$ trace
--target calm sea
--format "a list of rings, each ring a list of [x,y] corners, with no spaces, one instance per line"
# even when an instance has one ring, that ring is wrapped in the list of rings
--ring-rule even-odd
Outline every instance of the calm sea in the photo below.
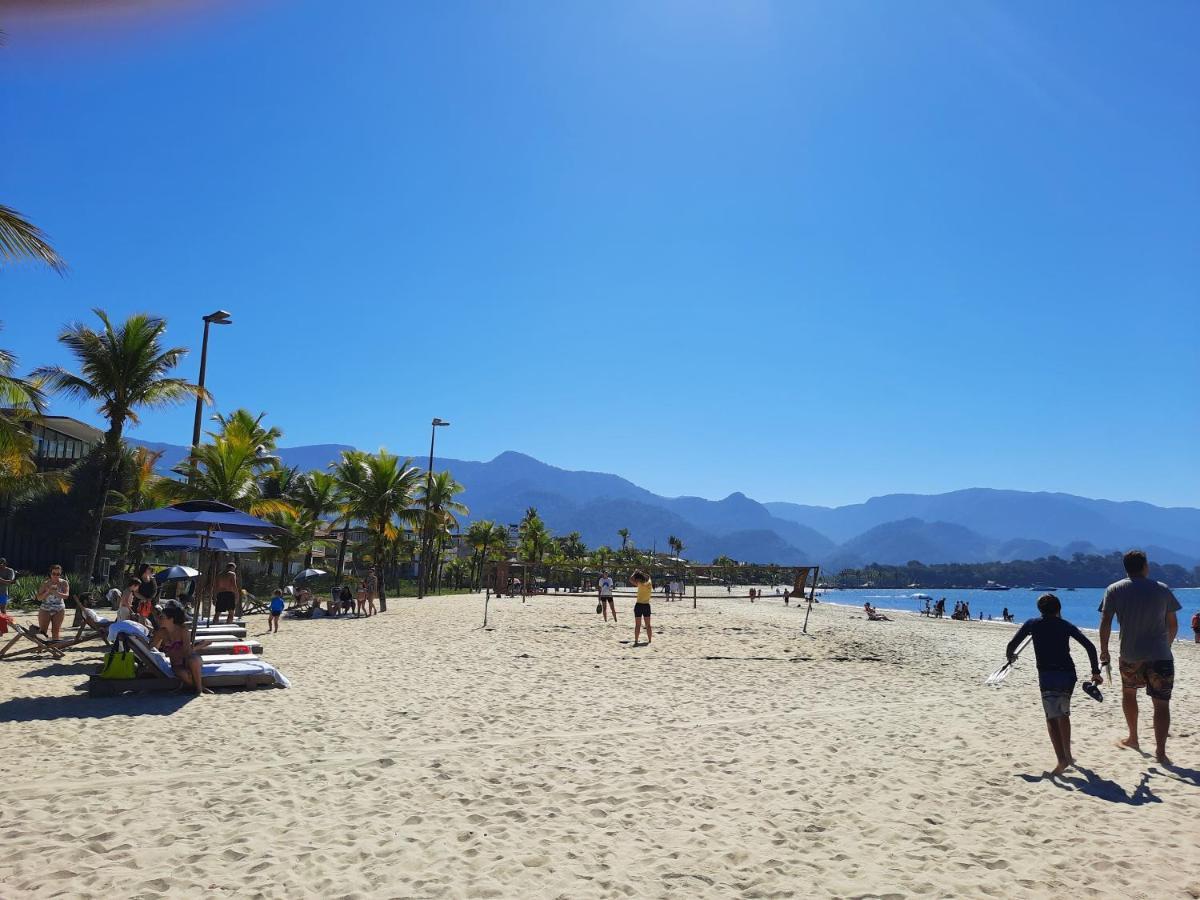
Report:
[[[998,621],[1005,606],[1015,615],[1017,624],[1038,615],[1036,600],[1046,591],[1019,589],[1004,591],[989,591],[974,589],[844,589],[820,592],[820,598],[828,602],[860,607],[866,601],[882,609],[918,612],[924,609],[924,600],[914,595],[927,594],[934,601],[946,597],[946,616],[950,615],[956,601],[967,601],[973,618],[978,618],[980,612]],[[1078,588],[1072,591],[1061,589],[1053,592],[1062,602],[1064,618],[1083,628],[1097,628],[1099,623],[1098,609],[1104,592],[1104,588]],[[1179,640],[1194,640],[1190,625],[1192,614],[1200,609],[1200,589],[1175,589],[1175,595],[1183,607],[1179,614]]]

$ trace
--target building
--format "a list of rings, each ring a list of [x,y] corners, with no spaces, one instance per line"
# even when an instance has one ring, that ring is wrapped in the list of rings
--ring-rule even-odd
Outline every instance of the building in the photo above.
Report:
[[[70,417],[45,415],[30,417],[20,424],[30,433],[34,441],[33,457],[39,471],[63,469],[83,458],[104,441],[104,432]]]

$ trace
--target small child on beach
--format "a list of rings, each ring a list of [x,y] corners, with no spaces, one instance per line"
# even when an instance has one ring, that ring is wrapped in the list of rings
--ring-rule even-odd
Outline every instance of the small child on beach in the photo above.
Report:
[[[278,634],[280,617],[285,607],[285,603],[281,589],[275,589],[269,605],[268,634],[273,631]]]
[[[1049,736],[1057,759],[1052,775],[1060,775],[1075,762],[1071,751],[1070,701],[1077,681],[1076,669],[1070,654],[1069,639],[1077,640],[1088,654],[1092,672],[1091,681],[1099,686],[1102,682],[1097,652],[1093,643],[1075,626],[1061,618],[1061,602],[1054,594],[1043,594],[1036,603],[1042,616],[1026,621],[1008,644],[1006,654],[1010,663],[1015,660],[1018,647],[1027,636],[1032,638],[1038,671],[1039,683]]]
[[[633,573],[630,580],[637,590],[637,594],[634,609],[635,628],[634,647],[638,646],[641,629],[644,623],[647,636],[647,646],[652,640],[651,611],[651,601],[653,586],[649,576],[639,570]]]

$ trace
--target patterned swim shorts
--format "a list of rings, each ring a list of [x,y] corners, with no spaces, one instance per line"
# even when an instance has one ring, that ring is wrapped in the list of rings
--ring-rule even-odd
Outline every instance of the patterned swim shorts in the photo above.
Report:
[[[1055,719],[1070,716],[1070,707],[1072,695],[1076,685],[1076,675],[1072,672],[1045,671],[1039,673],[1039,685],[1046,719]]]
[[[1122,659],[1118,662],[1123,689],[1134,690],[1144,687],[1148,695],[1153,699],[1170,700],[1173,691],[1174,671],[1174,659],[1131,662]]]

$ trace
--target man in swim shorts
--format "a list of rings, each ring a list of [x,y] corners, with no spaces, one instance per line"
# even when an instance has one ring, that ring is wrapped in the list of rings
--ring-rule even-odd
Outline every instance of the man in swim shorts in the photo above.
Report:
[[[1170,700],[1173,692],[1174,668],[1172,645],[1178,633],[1177,613],[1181,605],[1167,586],[1150,578],[1148,560],[1143,550],[1131,550],[1124,555],[1123,563],[1128,577],[1107,587],[1101,607],[1100,642],[1101,663],[1109,664],[1109,646],[1114,615],[1120,626],[1119,666],[1122,684],[1122,707],[1128,727],[1128,736],[1117,742],[1119,747],[1139,750],[1137,690],[1144,688],[1152,701],[1157,761],[1165,765],[1171,764],[1165,749],[1170,723]]]
[[[227,614],[226,624],[233,624],[234,614],[241,588],[236,570],[236,564],[230,563],[225,566],[225,571],[217,576],[215,583],[215,610],[213,618],[214,624],[222,614]]]

